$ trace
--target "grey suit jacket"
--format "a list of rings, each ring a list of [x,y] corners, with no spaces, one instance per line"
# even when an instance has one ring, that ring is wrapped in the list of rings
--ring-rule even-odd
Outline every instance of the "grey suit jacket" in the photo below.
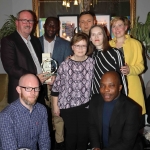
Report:
[[[54,46],[52,57],[53,59],[57,61],[58,65],[60,65],[62,61],[64,61],[68,56],[72,55],[72,50],[70,44],[70,42],[65,40],[64,39],[57,36],[56,35],[56,40]],[[43,51],[44,53],[44,38],[42,35],[39,39],[41,43]]]
[[[90,140],[92,147],[102,148],[100,149],[103,150],[141,150],[141,148],[139,144],[137,140],[136,141],[138,133],[140,124],[141,113],[141,109],[139,105],[132,100],[127,97],[121,94],[115,105],[111,116],[109,127],[109,145],[107,148],[103,148],[102,135],[102,116],[104,101],[101,95],[97,94],[92,96],[89,107],[89,124],[90,136]]]

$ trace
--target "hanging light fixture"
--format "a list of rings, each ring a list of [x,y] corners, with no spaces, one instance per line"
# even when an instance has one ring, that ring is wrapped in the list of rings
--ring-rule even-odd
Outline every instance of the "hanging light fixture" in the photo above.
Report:
[[[63,1],[62,5],[65,6],[66,6],[66,0],[63,0]]]
[[[67,1],[66,6],[66,7],[70,7],[70,1]]]
[[[78,0],[74,0],[74,5],[78,5]]]

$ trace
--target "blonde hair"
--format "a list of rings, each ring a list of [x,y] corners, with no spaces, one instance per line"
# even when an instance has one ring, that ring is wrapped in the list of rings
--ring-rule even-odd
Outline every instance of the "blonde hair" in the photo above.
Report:
[[[130,29],[130,22],[128,18],[126,17],[122,17],[116,16],[118,17],[114,17],[111,21],[110,23],[111,27],[112,27],[112,26],[116,21],[121,20],[124,24],[124,25],[128,27],[127,30]]]

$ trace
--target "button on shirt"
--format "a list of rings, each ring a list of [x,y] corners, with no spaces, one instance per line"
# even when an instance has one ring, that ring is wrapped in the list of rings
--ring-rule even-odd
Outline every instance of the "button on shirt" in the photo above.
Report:
[[[44,36],[44,52],[47,53],[51,53],[51,57],[52,56],[55,42],[56,38],[56,35],[55,38],[52,40],[54,41],[48,42],[45,38]]]
[[[39,145],[39,149],[42,150],[50,150],[50,141],[48,125],[47,118],[47,112],[44,106],[38,103],[35,104],[31,113],[28,109],[21,104],[19,99],[18,99],[3,110],[0,114],[0,149],[5,150],[16,150],[20,148],[27,148],[31,150],[37,150],[37,142]]]

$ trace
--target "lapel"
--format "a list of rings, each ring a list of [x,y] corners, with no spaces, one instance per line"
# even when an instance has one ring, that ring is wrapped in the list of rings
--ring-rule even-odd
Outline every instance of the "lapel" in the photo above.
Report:
[[[56,55],[58,55],[57,50],[57,45],[61,44],[59,42],[59,37],[57,35],[56,38],[53,51],[53,56],[52,57],[54,57]]]
[[[97,109],[98,121],[99,131],[101,137],[102,135],[102,121],[103,109],[104,101],[100,94],[99,93],[98,102]]]
[[[40,43],[38,43],[38,39],[36,39],[37,38],[31,35],[31,40],[30,41],[31,41],[31,43],[38,59],[40,64],[42,63],[42,47],[41,47]],[[40,41],[39,42],[40,42]]]
[[[121,94],[120,95],[114,107],[110,121],[110,129],[113,125],[113,123],[115,123],[117,119],[118,117],[119,119],[118,115],[120,115],[120,111],[121,111],[124,105],[124,101],[125,102]]]

